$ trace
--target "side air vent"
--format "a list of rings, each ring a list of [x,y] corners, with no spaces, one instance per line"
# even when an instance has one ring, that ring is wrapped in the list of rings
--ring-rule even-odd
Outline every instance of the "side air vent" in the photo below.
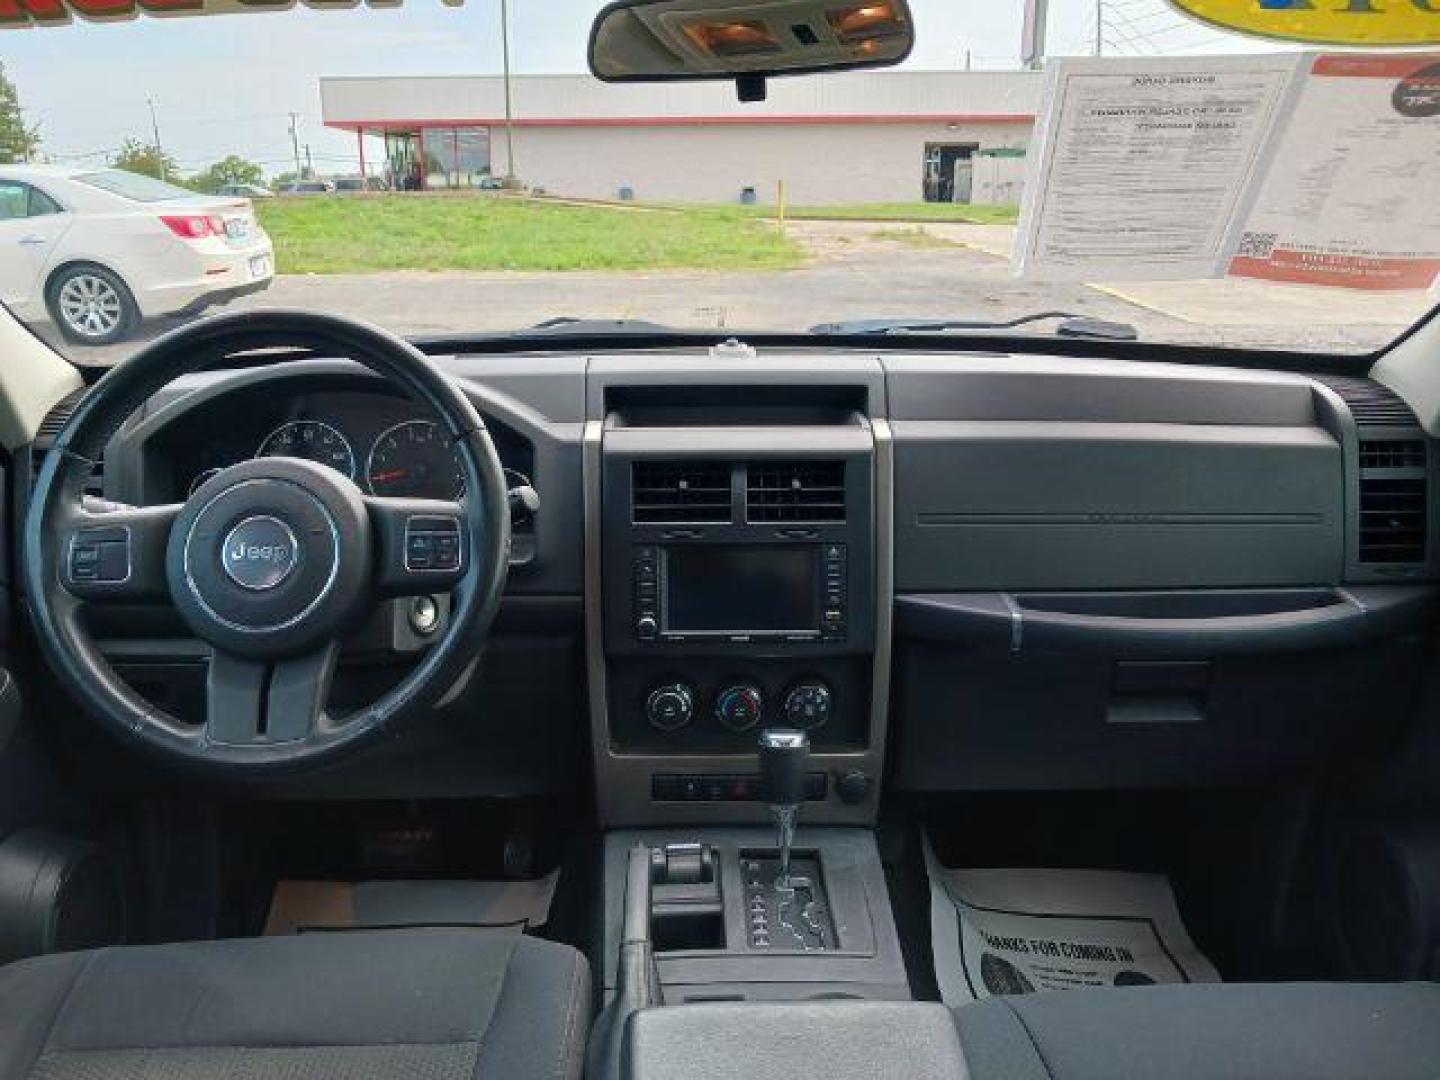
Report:
[[[1391,469],[1412,469],[1423,470],[1426,466],[1426,444],[1418,440],[1399,441],[1361,441],[1359,448],[1359,465],[1362,470]]]
[[[752,523],[823,523],[844,522],[846,518],[845,464],[841,461],[786,461],[749,464],[746,497],[747,520]]]
[[[732,519],[731,486],[731,466],[725,462],[636,461],[632,467],[632,519],[636,523],[681,524],[729,523]]]
[[[1426,446],[1421,440],[1367,440],[1360,443],[1359,452],[1361,466],[1360,485],[1359,557],[1363,564],[1418,564],[1426,561],[1428,512],[1426,458]]]
[[[70,393],[60,400],[42,420],[31,448],[30,458],[32,483],[39,472],[54,440],[88,389],[83,387]],[[98,460],[92,468],[85,485],[85,493],[100,498],[103,494],[103,463]]]
[[[63,397],[42,420],[35,439],[36,444],[48,447],[72,414],[81,399],[88,390],[82,386]]]
[[[1393,426],[1398,427],[1418,427],[1418,421],[1413,411],[1404,400],[1383,384],[1366,378],[1339,376],[1317,376],[1316,381],[1328,386],[1345,401],[1358,425],[1369,427]]]

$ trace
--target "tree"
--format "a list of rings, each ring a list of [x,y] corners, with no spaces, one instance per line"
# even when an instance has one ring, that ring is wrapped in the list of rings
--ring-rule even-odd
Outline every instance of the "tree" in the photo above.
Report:
[[[26,125],[16,87],[5,73],[3,63],[0,63],[0,163],[10,164],[30,161],[38,147],[40,139],[38,125]]]
[[[262,167],[237,155],[231,154],[190,179],[189,184],[198,190],[210,193],[216,192],[225,185],[238,184],[259,185],[263,184],[263,172]]]
[[[132,138],[123,143],[113,162],[114,167],[164,180],[174,177],[178,174],[176,163],[154,145]]]

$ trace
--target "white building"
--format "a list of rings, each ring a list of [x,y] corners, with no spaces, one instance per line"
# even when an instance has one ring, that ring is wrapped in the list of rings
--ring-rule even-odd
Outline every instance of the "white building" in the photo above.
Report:
[[[507,141],[503,82],[499,77],[349,77],[321,79],[322,114],[326,126],[356,132],[368,173],[386,174],[401,187],[465,187],[512,172],[506,142],[513,139],[513,172],[526,186],[573,197],[691,202],[774,201],[780,182],[795,206],[870,201],[1016,201],[1041,89],[1039,73],[885,71],[773,79],[764,103],[740,104],[730,83],[603,84],[586,75],[518,76],[512,80],[513,121]]]

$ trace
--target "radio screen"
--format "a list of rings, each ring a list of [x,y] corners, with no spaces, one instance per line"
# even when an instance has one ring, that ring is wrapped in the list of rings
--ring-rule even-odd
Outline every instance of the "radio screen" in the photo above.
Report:
[[[805,545],[715,545],[693,544],[664,548],[666,592],[665,631],[676,634],[807,633],[818,631],[818,599],[819,548]]]

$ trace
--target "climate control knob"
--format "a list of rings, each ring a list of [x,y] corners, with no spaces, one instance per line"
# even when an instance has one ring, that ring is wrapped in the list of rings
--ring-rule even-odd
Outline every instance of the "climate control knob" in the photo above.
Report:
[[[786,723],[792,727],[803,730],[812,731],[822,727],[830,720],[833,710],[833,694],[827,684],[818,680],[808,680],[795,683],[788,691],[783,702],[783,710]]]
[[[748,731],[761,721],[763,714],[763,694],[760,688],[752,683],[739,683],[724,688],[716,697],[715,710],[716,718],[722,726],[734,732]]]
[[[690,687],[681,682],[657,687],[648,695],[645,706],[647,719],[651,726],[663,732],[677,731],[690,723],[694,714],[694,694]]]

